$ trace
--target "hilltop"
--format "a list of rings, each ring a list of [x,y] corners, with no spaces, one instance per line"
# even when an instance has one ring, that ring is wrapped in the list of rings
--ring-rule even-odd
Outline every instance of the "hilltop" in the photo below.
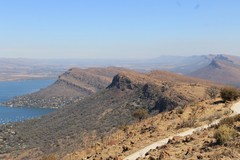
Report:
[[[184,108],[189,105],[206,100],[206,88],[213,85],[212,83],[197,79],[183,76],[172,73],[161,71],[155,71],[143,74],[132,71],[121,71],[119,74],[115,75],[108,87],[83,99],[55,112],[37,119],[1,126],[2,134],[1,136],[4,140],[1,149],[1,153],[7,153],[19,150],[24,154],[23,150],[28,152],[27,157],[40,157],[47,154],[55,153],[61,157],[70,152],[89,146],[92,143],[85,143],[89,141],[93,142],[99,140],[103,137],[115,132],[119,127],[135,123],[137,120],[134,115],[140,108],[146,111],[146,117],[151,117],[157,115],[162,112],[170,111],[177,107]],[[8,132],[13,133],[15,134],[9,134]]]

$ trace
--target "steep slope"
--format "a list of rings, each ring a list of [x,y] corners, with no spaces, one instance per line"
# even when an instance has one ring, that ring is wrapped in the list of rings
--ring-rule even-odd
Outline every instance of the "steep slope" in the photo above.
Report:
[[[5,130],[15,134],[4,134],[4,144],[0,150],[3,153],[15,151],[18,149],[31,149],[35,148],[34,153],[39,153],[39,155],[58,152],[57,153],[62,156],[70,151],[81,148],[88,144],[87,142],[101,139],[102,136],[114,131],[120,126],[133,123],[137,120],[133,116],[136,111],[141,108],[145,109],[150,114],[147,116],[152,116],[157,114],[160,112],[170,110],[177,107],[183,107],[188,104],[200,101],[205,98],[205,90],[208,83],[202,84],[196,79],[185,77],[171,73],[154,71],[156,73],[142,74],[130,71],[125,71],[114,76],[111,84],[106,88],[76,103],[41,118],[24,122],[1,126],[2,133],[9,133]],[[167,81],[167,79],[171,79],[174,81]],[[18,144],[17,147],[13,144]]]
[[[23,96],[16,97],[9,101],[4,103],[5,105],[10,106],[18,106],[41,107],[50,107],[59,108],[70,104],[78,101],[102,89],[106,88],[111,81],[112,77],[121,71],[126,70],[126,69],[114,67],[109,67],[105,68],[92,68],[84,69],[74,68],[70,69],[66,72],[59,76],[57,81],[52,85],[37,92]]]
[[[217,82],[227,84],[240,86],[240,62],[239,57],[230,56],[224,55],[219,55],[215,57],[214,58],[211,63],[207,66],[200,69],[196,71],[191,73],[190,75],[196,77],[214,81]]]

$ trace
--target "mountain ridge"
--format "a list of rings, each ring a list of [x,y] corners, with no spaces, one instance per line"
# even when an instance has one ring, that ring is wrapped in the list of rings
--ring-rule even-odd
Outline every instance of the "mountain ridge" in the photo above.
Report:
[[[19,149],[25,146],[29,149],[38,147],[42,152],[47,154],[53,152],[57,152],[63,154],[78,147],[82,147],[83,143],[83,138],[87,135],[91,135],[98,139],[102,136],[112,132],[120,126],[130,124],[136,122],[136,119],[133,115],[136,110],[141,108],[148,111],[148,116],[153,116],[161,112],[171,110],[177,107],[184,107],[185,105],[201,101],[205,98],[205,92],[206,88],[213,84],[208,82],[204,84],[198,83],[198,79],[186,77],[172,73],[162,72],[156,72],[153,74],[139,73],[132,71],[124,71],[118,74],[112,79],[112,83],[106,88],[70,105],[56,111],[39,119],[30,120],[23,122],[16,123],[4,126],[0,126],[0,129],[4,130],[10,126],[12,131],[17,134],[13,135],[4,135],[5,139],[6,139],[5,144],[15,144],[15,141],[19,142]],[[2,151],[11,152],[17,148],[7,148],[4,145]],[[180,79],[181,76],[182,81],[166,81],[166,79]]]
[[[22,96],[16,97],[8,101],[3,103],[4,105],[11,106],[19,107],[24,106],[32,107],[55,108],[59,108],[81,100],[85,97],[97,92],[98,91],[105,88],[109,85],[111,81],[113,76],[119,72],[127,69],[116,67],[108,67],[104,68],[87,68],[89,69],[72,68],[60,75],[56,81],[50,86],[33,93]]]
[[[202,68],[191,73],[190,75],[199,78],[206,79],[214,81],[219,83],[223,83],[231,85],[235,85],[240,86],[240,62],[237,57],[230,56],[224,55],[218,55],[214,57],[210,64]]]

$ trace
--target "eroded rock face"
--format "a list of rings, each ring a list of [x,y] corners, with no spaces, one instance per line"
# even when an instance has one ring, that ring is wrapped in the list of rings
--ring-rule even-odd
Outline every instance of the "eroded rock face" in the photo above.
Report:
[[[151,84],[147,84],[149,83],[145,84],[142,88],[143,95],[147,98],[149,98],[153,99],[159,91],[158,92],[157,87]]]
[[[178,104],[174,99],[166,97],[159,97],[158,102],[157,100],[153,109],[154,110],[158,110],[160,112],[167,110],[171,110],[178,106]]]
[[[210,64],[210,65],[212,68],[221,69],[220,63],[219,65],[218,62],[215,60],[213,60]]]
[[[130,89],[130,90],[134,88],[134,84],[133,86],[131,79],[126,76],[122,74],[118,74],[113,78],[112,83],[106,88],[113,88],[115,87],[122,90],[129,89]]]

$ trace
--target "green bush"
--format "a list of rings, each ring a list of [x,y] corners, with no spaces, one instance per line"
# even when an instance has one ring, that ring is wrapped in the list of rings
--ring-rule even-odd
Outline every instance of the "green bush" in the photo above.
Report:
[[[215,131],[214,136],[215,140],[216,139],[217,144],[223,144],[232,139],[237,135],[237,131],[234,129],[226,125],[222,125]]]
[[[238,99],[240,97],[240,93],[239,90],[238,90],[234,88],[228,87],[230,88],[225,88],[221,89],[220,93],[221,97],[224,101],[230,101]]]

